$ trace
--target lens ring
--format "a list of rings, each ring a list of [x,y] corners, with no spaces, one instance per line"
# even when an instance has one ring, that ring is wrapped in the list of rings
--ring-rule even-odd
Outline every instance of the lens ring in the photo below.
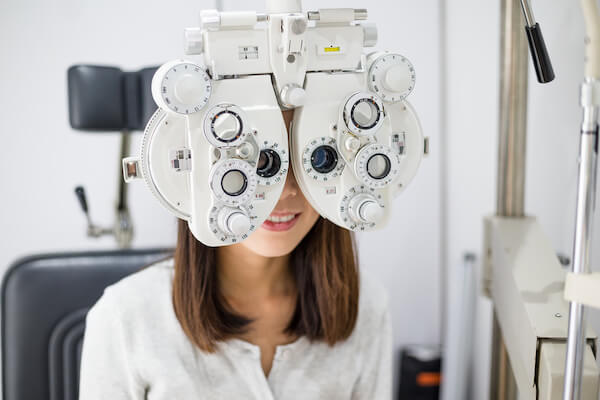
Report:
[[[350,116],[354,125],[361,129],[366,130],[373,128],[377,125],[381,117],[381,111],[377,103],[370,98],[361,98],[353,104],[351,109]],[[364,105],[362,104],[367,104],[372,114],[369,121],[364,125],[360,122],[356,120],[356,115],[357,107]]]
[[[338,163],[338,157],[337,152],[332,146],[326,145],[321,145],[314,149],[311,155],[311,165],[313,169],[317,172],[322,174],[326,174],[334,170]]]
[[[391,170],[391,162],[388,156],[381,153],[377,153],[368,158],[366,169],[369,176],[374,179],[378,180],[386,178],[389,174]],[[385,164],[381,172],[377,171],[372,171],[371,167],[373,162],[378,164],[379,160],[383,160]],[[380,168],[380,165],[375,165],[374,168]]]
[[[210,127],[213,136],[218,142],[227,143],[231,143],[239,139],[243,132],[244,128],[242,119],[239,114],[232,110],[228,109],[221,111],[214,115],[212,119]],[[236,134],[229,139],[225,139],[221,137],[216,133],[215,128],[215,123],[219,117],[226,115],[226,114],[230,114],[237,120],[238,124],[238,129]]]
[[[246,190],[248,186],[248,180],[245,174],[241,170],[237,169],[232,169],[224,173],[221,182],[221,188],[226,195],[234,197],[242,195]],[[230,183],[237,183],[233,180],[241,178],[241,184],[237,185],[239,189],[228,187]],[[233,176],[232,174],[237,174],[237,176]],[[232,182],[226,182],[230,180]]]
[[[280,171],[282,162],[280,156],[275,150],[271,149],[264,149],[260,151],[259,160],[257,164],[257,175],[263,178],[270,178],[276,175]]]

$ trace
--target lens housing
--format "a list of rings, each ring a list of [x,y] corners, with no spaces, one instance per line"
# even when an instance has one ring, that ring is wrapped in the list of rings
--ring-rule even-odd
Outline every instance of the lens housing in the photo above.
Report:
[[[321,145],[314,150],[311,155],[311,165],[315,171],[322,174],[326,174],[334,170],[338,163],[338,157],[337,152],[332,146],[326,145]]]
[[[221,187],[224,193],[230,196],[239,196],[245,192],[248,186],[248,180],[245,174],[241,171],[237,169],[231,169],[224,174],[221,180]]]
[[[274,176],[280,171],[282,162],[280,156],[275,150],[271,149],[264,149],[260,151],[259,159],[257,165],[257,173],[260,177],[265,178],[269,178]]]
[[[373,155],[368,159],[367,164],[367,172],[370,177],[377,180],[383,179],[388,176],[391,170],[391,162],[388,156],[384,154],[378,153]]]

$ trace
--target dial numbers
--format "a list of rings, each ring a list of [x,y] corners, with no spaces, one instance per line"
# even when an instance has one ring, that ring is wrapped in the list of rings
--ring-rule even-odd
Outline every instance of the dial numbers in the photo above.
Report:
[[[160,95],[163,102],[163,106],[176,113],[181,114],[191,114],[199,111],[205,106],[209,99],[212,89],[210,79],[207,74],[199,65],[189,62],[178,62],[166,69],[162,76],[160,83]],[[157,74],[160,79],[159,72],[157,70]]]
[[[386,53],[375,59],[370,68],[368,79],[370,89],[381,97],[383,101],[393,103],[403,100],[411,93],[414,88],[416,80],[415,69],[409,60],[400,54],[390,53]]]

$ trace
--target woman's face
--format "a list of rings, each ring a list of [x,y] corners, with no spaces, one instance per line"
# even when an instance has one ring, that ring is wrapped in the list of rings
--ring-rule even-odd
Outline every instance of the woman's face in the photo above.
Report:
[[[277,257],[289,254],[300,242],[310,230],[318,219],[319,215],[308,202],[299,188],[290,163],[286,181],[280,199],[268,219],[247,239],[239,244],[264,257]],[[288,129],[293,116],[293,111],[283,111],[284,120]]]

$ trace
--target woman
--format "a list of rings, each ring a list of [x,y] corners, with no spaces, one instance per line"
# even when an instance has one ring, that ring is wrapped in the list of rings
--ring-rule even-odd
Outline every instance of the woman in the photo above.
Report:
[[[198,242],[190,232],[185,221],[180,220],[178,238],[174,258],[157,263],[108,287],[88,314],[82,356],[80,387],[80,400],[121,400],[254,399],[267,400],[360,399],[391,399],[391,329],[385,291],[358,271],[352,234],[321,217],[304,198],[290,170],[281,196],[269,219],[244,242],[232,246],[209,248]],[[284,111],[284,118],[288,127],[293,115],[292,111]]]

